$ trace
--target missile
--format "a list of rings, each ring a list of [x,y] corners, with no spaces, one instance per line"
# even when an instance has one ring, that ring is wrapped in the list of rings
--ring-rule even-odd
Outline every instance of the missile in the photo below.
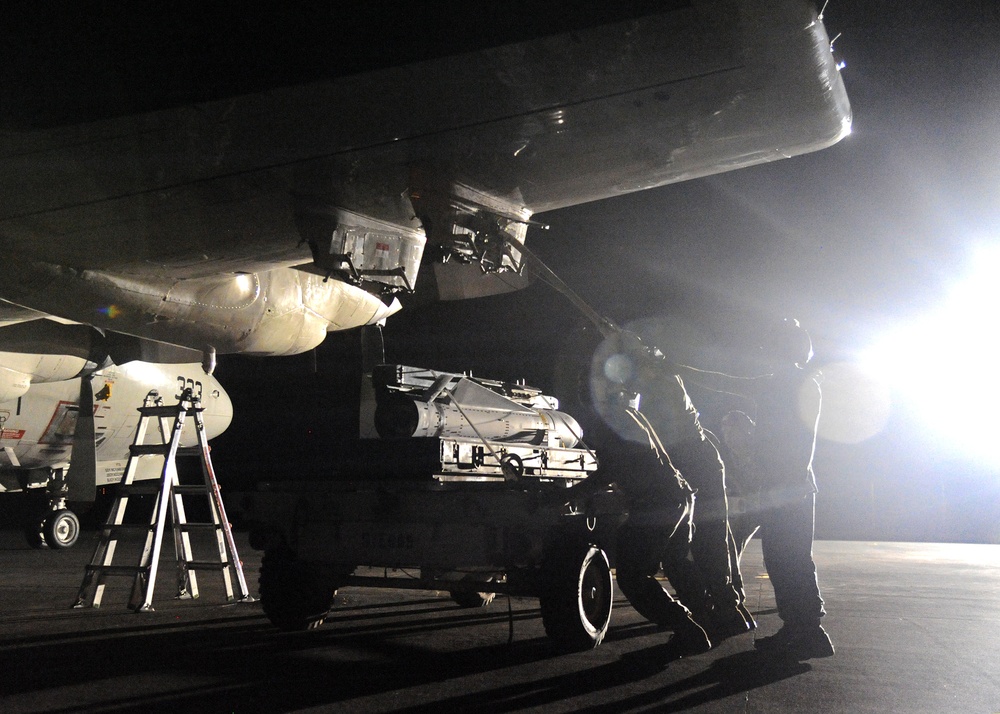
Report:
[[[418,380],[410,372],[390,386],[385,386],[375,411],[375,427],[380,437],[386,439],[419,438],[472,438],[490,441],[568,448],[576,448],[582,437],[582,428],[573,417],[557,409],[558,401],[521,385],[512,389],[503,383],[478,380],[462,375],[427,371]],[[514,399],[502,393],[512,391],[522,394],[522,399]]]

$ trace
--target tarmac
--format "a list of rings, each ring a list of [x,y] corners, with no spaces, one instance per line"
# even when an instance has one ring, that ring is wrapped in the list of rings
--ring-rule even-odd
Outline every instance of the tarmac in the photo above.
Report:
[[[98,534],[87,530],[76,548],[64,551],[32,550],[14,529],[0,531],[0,710],[6,714],[22,712],[712,712],[962,712],[998,714],[1000,705],[1000,545],[819,541],[814,548],[828,614],[824,622],[838,650],[832,658],[796,662],[755,652],[754,639],[772,634],[781,626],[756,541],[744,555],[743,570],[758,630],[728,640],[706,654],[666,663],[661,650],[669,634],[644,621],[617,592],[610,630],[603,644],[593,651],[559,655],[545,637],[536,599],[499,597],[487,608],[462,610],[443,593],[405,590],[344,588],[327,623],[312,632],[279,633],[255,603],[226,604],[219,574],[200,573],[201,597],[197,600],[174,600],[173,565],[164,561],[152,613],[134,613],[127,609],[128,588],[108,589],[101,608],[71,609]],[[239,534],[240,551],[253,595],[260,557]]]

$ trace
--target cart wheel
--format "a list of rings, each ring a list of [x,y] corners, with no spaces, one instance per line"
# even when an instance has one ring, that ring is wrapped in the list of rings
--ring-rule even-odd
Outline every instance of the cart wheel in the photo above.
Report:
[[[261,561],[259,584],[259,595],[263,611],[270,621],[281,630],[296,631],[315,629],[323,623],[330,610],[337,589],[327,583],[320,567],[296,560],[294,554],[285,547],[266,549]]]
[[[613,582],[606,554],[599,547],[584,543],[558,545],[546,558],[543,575],[545,585],[540,600],[542,618],[545,631],[560,650],[577,651],[596,648],[602,641],[609,627],[613,596]]]

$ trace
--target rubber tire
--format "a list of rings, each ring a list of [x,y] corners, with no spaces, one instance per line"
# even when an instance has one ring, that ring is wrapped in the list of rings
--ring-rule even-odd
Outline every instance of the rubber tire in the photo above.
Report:
[[[609,627],[613,598],[613,582],[608,560],[603,550],[589,543],[570,543],[552,548],[543,567],[544,587],[539,599],[544,629],[557,648],[567,652],[594,649],[603,641]]]
[[[261,561],[259,581],[259,595],[263,612],[273,624],[283,631],[302,631],[316,628],[322,625],[330,611],[336,590],[323,575],[322,568],[296,560],[292,552],[284,547],[266,550]]]
[[[42,535],[46,545],[55,550],[66,549],[73,547],[80,537],[81,527],[79,519],[75,513],[67,509],[59,509],[48,514],[43,522]]]

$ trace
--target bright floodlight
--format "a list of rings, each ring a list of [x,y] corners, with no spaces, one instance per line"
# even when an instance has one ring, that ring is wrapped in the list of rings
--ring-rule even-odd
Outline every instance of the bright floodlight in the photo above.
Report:
[[[904,408],[908,408],[957,452],[991,461],[994,466],[1000,466],[1000,452],[995,444],[1000,434],[1000,384],[998,355],[1000,340],[997,318],[1000,307],[1000,245],[973,250],[970,264],[936,310],[886,336],[864,355],[864,363],[885,377],[893,386]]]

